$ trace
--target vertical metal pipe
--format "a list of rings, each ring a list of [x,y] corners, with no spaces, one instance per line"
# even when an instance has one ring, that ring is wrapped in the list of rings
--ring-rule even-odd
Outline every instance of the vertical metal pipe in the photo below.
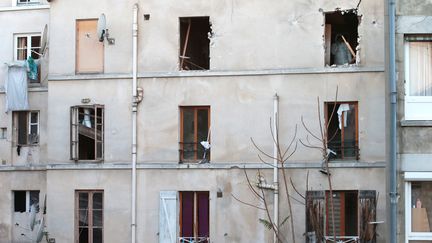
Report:
[[[274,210],[273,221],[277,228],[279,225],[279,198],[278,193],[279,195],[278,178],[278,145],[279,147],[278,140],[278,128],[279,124],[278,123],[279,119],[278,115],[279,105],[279,98],[277,94],[275,94],[274,97],[274,102],[273,107],[274,105],[273,118],[273,129],[274,139],[275,141],[273,147],[273,158],[274,156],[273,163],[273,185],[275,186],[274,191]],[[278,242],[277,232],[275,230],[274,235],[274,243]]]
[[[397,144],[396,140],[397,132],[396,128],[397,116],[397,101],[396,78],[396,70],[395,47],[395,0],[388,0],[389,44],[389,66],[388,64],[389,72],[389,87],[390,95],[389,99],[390,103],[389,136],[389,162],[388,166],[389,180],[389,187],[390,213],[389,218],[390,222],[389,227],[389,242],[397,242],[397,167]]]
[[[132,178],[131,185],[132,183],[131,208],[131,242],[136,243],[136,196],[137,188],[136,172],[137,152],[137,108],[138,104],[137,89],[137,50],[138,28],[138,4],[133,5],[133,22],[132,31],[133,49],[132,62],[133,60],[132,73]]]

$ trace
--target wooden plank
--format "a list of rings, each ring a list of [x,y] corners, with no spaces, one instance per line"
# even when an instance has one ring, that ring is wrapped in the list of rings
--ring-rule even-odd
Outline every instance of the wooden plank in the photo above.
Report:
[[[330,65],[331,55],[331,24],[325,24],[325,31],[324,35],[325,41],[325,64],[326,64]]]

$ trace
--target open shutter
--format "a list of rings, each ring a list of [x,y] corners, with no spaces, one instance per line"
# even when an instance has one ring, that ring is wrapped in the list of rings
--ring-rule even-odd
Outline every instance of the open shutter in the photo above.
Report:
[[[78,147],[79,142],[78,129],[79,124],[78,117],[78,107],[75,106],[70,108],[70,154],[71,160],[73,160],[77,161],[78,160],[79,150],[78,152],[79,145]]]
[[[325,204],[325,191],[307,191],[306,196],[306,234],[307,239],[306,242],[311,243],[318,243],[323,242],[324,232],[324,226]]]
[[[376,191],[372,190],[359,190],[359,215],[360,217],[359,221],[360,229],[359,228],[360,234],[360,243],[376,243],[376,224],[370,224],[376,221],[377,195]]]
[[[95,160],[103,160],[104,158],[104,107],[101,105],[95,105],[95,127],[94,125],[95,133]]]
[[[177,191],[160,191],[160,203],[159,208],[160,206],[159,223],[159,243],[176,243],[177,230],[176,232],[177,226]]]

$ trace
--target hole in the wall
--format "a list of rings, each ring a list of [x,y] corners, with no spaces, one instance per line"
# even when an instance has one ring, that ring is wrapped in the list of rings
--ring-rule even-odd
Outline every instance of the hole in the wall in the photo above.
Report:
[[[355,9],[342,11],[340,10],[325,13],[325,38],[326,54],[325,61],[326,65],[337,65],[352,64],[356,63],[358,40],[358,27],[360,23],[360,17]]]
[[[210,52],[209,43],[210,45],[209,34],[211,37],[211,24],[208,16],[204,17],[180,17],[180,22],[180,70],[208,70],[210,65]]]

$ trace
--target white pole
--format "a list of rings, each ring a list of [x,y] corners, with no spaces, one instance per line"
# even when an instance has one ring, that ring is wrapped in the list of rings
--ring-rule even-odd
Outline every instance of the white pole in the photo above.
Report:
[[[279,225],[279,217],[278,210],[279,212],[278,182],[278,148],[279,144],[277,144],[278,142],[278,133],[279,119],[278,115],[279,105],[279,98],[277,94],[277,92],[274,96],[274,101],[273,128],[273,132],[275,141],[273,147],[273,158],[274,156],[273,163],[274,163],[273,168],[273,183],[275,187],[274,192],[274,210],[273,221],[276,227],[277,229]],[[274,243],[278,242],[277,232],[275,230],[274,235]]]
[[[137,90],[137,50],[138,28],[138,4],[133,5],[133,24],[132,29],[133,49],[132,62],[133,60],[132,75],[132,131],[132,179],[131,211],[131,242],[136,243],[136,196],[137,188],[136,172],[137,150],[137,107],[138,103]]]

